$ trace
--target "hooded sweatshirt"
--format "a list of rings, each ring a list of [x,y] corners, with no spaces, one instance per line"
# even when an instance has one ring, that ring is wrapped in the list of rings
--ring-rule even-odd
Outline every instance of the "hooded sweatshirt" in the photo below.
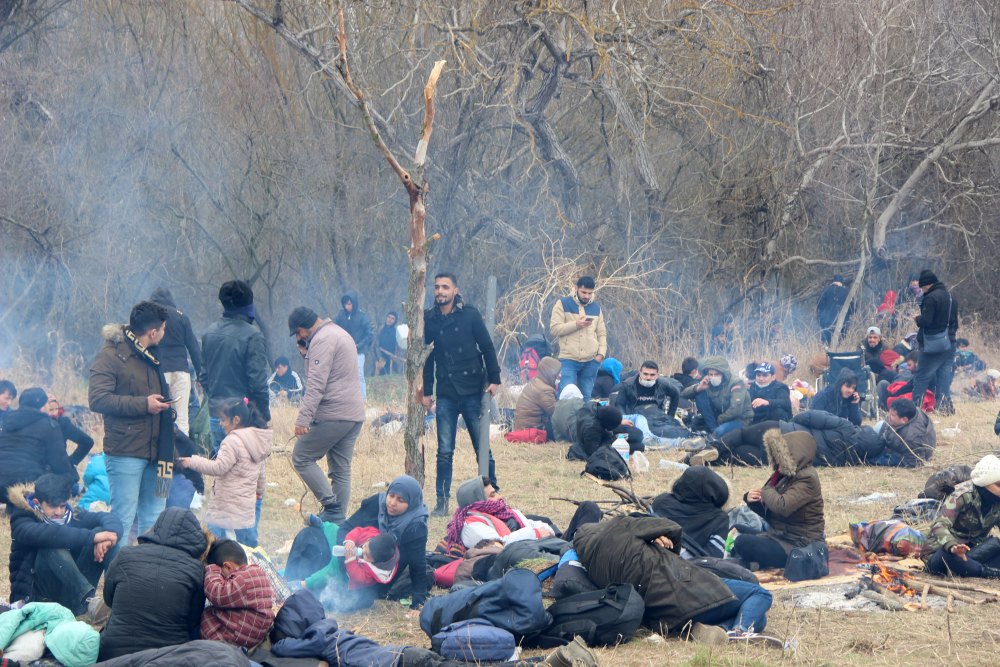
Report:
[[[189,371],[188,360],[189,352],[195,371],[200,373],[202,364],[200,345],[195,335],[189,317],[177,309],[171,291],[164,287],[157,287],[152,294],[149,300],[167,308],[168,314],[164,336],[157,346],[156,355],[164,372],[185,372]]]
[[[344,308],[337,315],[335,323],[349,333],[355,342],[358,354],[365,354],[372,342],[374,335],[372,322],[366,313],[361,310],[360,303],[357,293],[353,291],[347,291],[341,300],[344,305],[349,301],[353,304],[351,313]]]
[[[724,558],[726,536],[730,530],[728,514],[721,509],[729,499],[730,492],[725,480],[707,466],[694,466],[689,468],[674,482],[671,492],[662,494],[653,499],[652,508],[656,516],[670,519],[682,527],[683,547],[680,555],[685,558],[709,557]]]
[[[273,434],[272,430],[248,427],[234,430],[223,441],[217,456],[213,461],[199,456],[191,456],[188,466],[197,472],[213,476],[212,495],[205,518],[206,525],[227,529],[242,529],[254,527],[256,518],[255,514],[256,496],[263,495],[266,485],[266,459],[271,449]]]
[[[537,375],[526,386],[518,398],[514,415],[515,420],[514,431],[530,428],[542,429],[553,413],[557,404],[556,393],[556,381],[561,369],[561,365],[559,361],[551,357],[546,357],[539,362]]]
[[[712,356],[704,360],[700,366],[701,375],[706,375],[709,370],[715,370],[721,373],[723,378],[719,386],[715,387],[710,385],[704,390],[716,411],[717,415],[716,419],[719,425],[737,420],[748,426],[752,421],[754,415],[748,391],[740,378],[734,376],[725,358],[720,356]],[[680,396],[693,401],[697,398],[697,384],[685,388]]]
[[[843,399],[841,389],[845,383],[852,382],[857,384],[859,378],[850,368],[842,368],[835,382],[816,393],[810,402],[809,406],[811,410],[822,410],[848,420],[856,426],[860,426],[862,422],[862,416],[859,403],[853,403],[851,399]]]
[[[392,326],[383,325],[379,331],[377,344],[379,349],[378,351],[380,355],[384,354],[382,350],[392,354],[396,354],[396,327],[400,324],[398,314],[394,311],[390,311],[386,317],[391,315],[395,318]]]

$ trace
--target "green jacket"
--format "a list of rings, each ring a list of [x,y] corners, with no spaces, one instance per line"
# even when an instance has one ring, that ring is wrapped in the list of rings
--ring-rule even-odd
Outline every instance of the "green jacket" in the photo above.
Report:
[[[327,586],[331,579],[341,580],[345,579],[340,569],[337,557],[331,557],[330,563],[305,579],[306,588],[314,592],[318,592]],[[330,547],[337,544],[339,528],[337,524],[324,522],[322,528],[325,536]]]
[[[54,603],[32,602],[21,608],[0,614],[0,649],[5,649],[15,638],[28,631],[45,630],[45,644],[57,660],[67,667],[85,667],[97,662],[100,639],[100,633],[85,623],[76,621],[70,611],[61,605]]]
[[[717,414],[717,421],[719,425],[737,420],[748,426],[752,422],[754,415],[749,394],[743,381],[732,373],[728,363],[723,356],[710,356],[700,363],[700,371],[703,375],[709,370],[715,370],[723,374],[723,382],[717,387],[710,386],[704,390],[715,409]],[[697,383],[688,387],[682,391],[681,397],[694,401],[697,395]]]
[[[940,515],[931,525],[930,534],[925,543],[921,556],[927,561],[939,549],[949,550],[959,544],[965,544],[973,548],[984,542],[994,526],[1000,525],[1000,502],[995,503],[987,515],[983,517],[981,498],[980,494],[985,492],[974,485],[970,480],[957,486],[954,491],[945,500]]]

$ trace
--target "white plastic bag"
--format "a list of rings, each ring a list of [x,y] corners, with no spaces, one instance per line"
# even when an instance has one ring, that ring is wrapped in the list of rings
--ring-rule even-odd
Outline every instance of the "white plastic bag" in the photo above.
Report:
[[[399,349],[406,350],[409,330],[408,325],[405,324],[401,324],[396,327],[396,344]]]
[[[633,471],[637,473],[644,473],[649,472],[649,462],[643,454],[642,452],[637,451],[630,454],[629,464]]]

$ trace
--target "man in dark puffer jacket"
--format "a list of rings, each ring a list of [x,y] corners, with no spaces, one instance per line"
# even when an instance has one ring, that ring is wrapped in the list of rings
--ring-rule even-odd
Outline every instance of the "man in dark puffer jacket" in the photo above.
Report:
[[[111,607],[111,615],[101,635],[100,660],[107,660],[140,651],[184,643],[190,640],[192,631],[198,628],[205,603],[203,587],[205,568],[203,560],[210,545],[211,534],[203,530],[194,514],[189,510],[181,508],[167,508],[158,518],[152,528],[138,538],[138,545],[124,548],[106,573],[104,592],[105,603]]]

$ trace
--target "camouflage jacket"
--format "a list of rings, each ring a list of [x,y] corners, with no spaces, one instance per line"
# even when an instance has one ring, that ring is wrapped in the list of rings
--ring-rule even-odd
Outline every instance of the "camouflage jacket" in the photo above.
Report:
[[[940,516],[932,523],[929,536],[925,543],[922,555],[926,561],[939,549],[949,550],[959,544],[967,544],[971,549],[985,541],[993,527],[1000,524],[1000,502],[995,503],[985,517],[982,513],[981,495],[983,491],[973,485],[971,480],[958,485],[953,492],[945,499]]]

